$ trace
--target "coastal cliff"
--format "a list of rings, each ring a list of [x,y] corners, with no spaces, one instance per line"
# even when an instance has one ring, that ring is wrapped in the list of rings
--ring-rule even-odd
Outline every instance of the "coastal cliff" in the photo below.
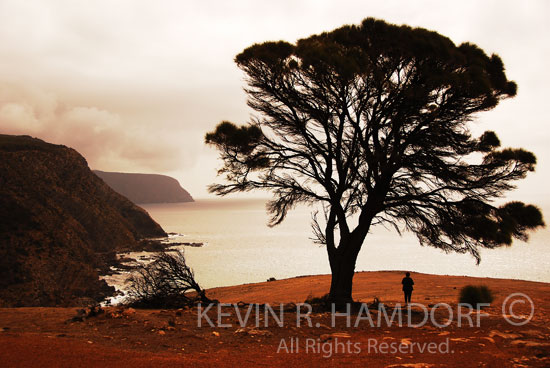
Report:
[[[60,145],[50,144],[38,139],[25,136],[0,135],[0,306],[39,306],[72,305],[78,298],[100,300],[113,290],[98,278],[98,271],[106,268],[107,263],[113,259],[116,251],[136,248],[140,239],[166,236],[165,232],[145,211],[114,191],[90,170],[85,159],[76,150]]]
[[[137,204],[154,203],[167,203],[190,202],[194,201],[190,194],[183,188],[182,188],[177,180],[169,176],[152,174],[108,172],[93,170],[94,173],[101,178],[113,189]]]

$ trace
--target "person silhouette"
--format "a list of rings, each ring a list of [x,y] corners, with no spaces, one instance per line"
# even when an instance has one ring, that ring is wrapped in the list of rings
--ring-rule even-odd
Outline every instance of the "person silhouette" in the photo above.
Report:
[[[403,285],[402,289],[404,293],[405,301],[406,306],[411,301],[411,297],[413,289],[414,282],[412,278],[410,276],[410,272],[406,272],[405,276],[402,280],[402,285]]]

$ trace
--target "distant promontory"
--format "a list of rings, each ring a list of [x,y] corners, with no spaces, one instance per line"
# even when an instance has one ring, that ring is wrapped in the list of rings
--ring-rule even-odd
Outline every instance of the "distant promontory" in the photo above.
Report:
[[[154,174],[131,173],[109,172],[94,170],[93,172],[102,179],[113,189],[133,202],[138,204],[155,203],[167,203],[190,202],[194,201],[192,197],[185,189],[181,187],[178,181],[170,176]]]

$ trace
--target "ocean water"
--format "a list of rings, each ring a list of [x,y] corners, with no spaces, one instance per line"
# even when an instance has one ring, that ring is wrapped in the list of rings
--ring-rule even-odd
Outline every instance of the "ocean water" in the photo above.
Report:
[[[326,249],[313,243],[310,224],[312,207],[303,206],[291,211],[283,223],[273,228],[267,226],[268,216],[265,210],[265,199],[239,199],[217,198],[213,199],[200,199],[190,203],[141,205],[166,231],[180,234],[177,241],[205,243],[201,248],[184,247],[187,261],[194,271],[196,279],[203,287],[207,288],[265,281],[272,276],[278,279],[303,275],[326,274],[330,273]],[[420,246],[415,236],[407,233],[400,236],[394,231],[376,226],[367,237],[357,261],[356,271],[395,270],[405,270],[444,275],[463,275],[481,277],[506,278],[550,282],[550,248],[547,241],[550,237],[550,231],[544,228],[533,234],[529,243],[516,241],[512,246],[491,250],[485,249],[481,252],[482,260],[478,267],[473,257],[467,254],[446,253],[434,248]]]

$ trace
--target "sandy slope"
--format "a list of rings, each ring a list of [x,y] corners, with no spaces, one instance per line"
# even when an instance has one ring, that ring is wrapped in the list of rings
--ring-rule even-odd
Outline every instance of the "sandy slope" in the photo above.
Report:
[[[346,317],[337,317],[333,327],[331,313],[312,313],[312,328],[303,319],[300,328],[296,324],[296,313],[289,308],[284,314],[283,327],[278,327],[271,314],[267,316],[268,327],[263,327],[266,319],[262,308],[258,314],[261,327],[255,328],[256,306],[251,306],[251,317],[242,329],[234,307],[223,307],[220,321],[230,327],[210,327],[203,315],[201,319],[202,328],[197,327],[200,310],[195,309],[185,310],[121,311],[111,308],[106,313],[78,322],[66,323],[75,313],[75,309],[53,308],[0,309],[0,366],[5,367],[97,367],[114,366],[147,367],[218,366],[335,366],[402,367],[487,367],[550,366],[550,325],[548,316],[550,301],[550,284],[524,281],[413,274],[416,285],[412,300],[427,306],[442,302],[447,303],[455,310],[459,289],[466,284],[485,284],[497,293],[495,303],[484,311],[488,315],[481,318],[480,326],[468,327],[466,319],[459,328],[455,315],[448,327],[440,328],[430,322],[419,327],[409,327],[405,324],[410,312],[404,312],[404,326],[399,327],[396,322],[389,327],[383,323],[377,328],[377,311],[370,312],[374,327],[364,318],[357,327],[346,327]],[[273,306],[279,303],[302,302],[309,295],[319,296],[327,292],[330,276],[309,276],[271,282],[212,289],[207,294],[225,303],[269,303]],[[356,275],[354,298],[370,303],[375,296],[386,305],[389,312],[402,297],[400,289],[401,272],[365,272]],[[502,317],[501,305],[508,294],[522,292],[534,300],[534,317],[524,326],[512,326]],[[434,318],[440,324],[448,323],[449,312],[440,308],[435,311]],[[513,313],[526,316],[530,313],[529,305],[515,303]],[[410,313],[412,323],[420,323],[424,314],[418,305]],[[213,307],[207,314],[213,323],[217,324],[218,311]],[[245,304],[239,308],[241,320],[250,306]],[[426,350],[429,343],[438,349],[434,354]],[[358,316],[354,313],[351,318],[352,326]]]

